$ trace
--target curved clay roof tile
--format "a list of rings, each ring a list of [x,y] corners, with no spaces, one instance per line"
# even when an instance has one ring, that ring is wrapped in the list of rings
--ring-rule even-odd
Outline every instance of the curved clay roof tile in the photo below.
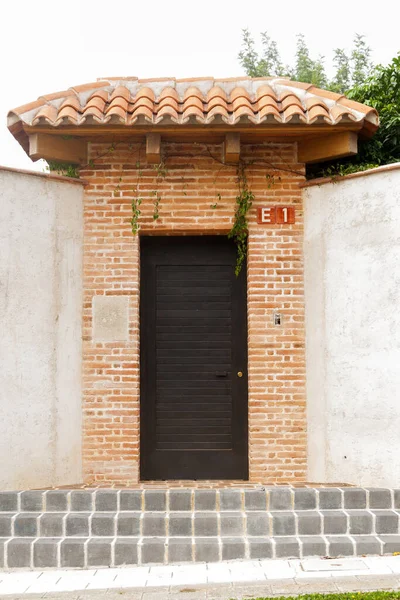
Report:
[[[108,91],[103,89],[104,90],[97,90],[93,92],[90,96],[88,100],[88,104],[92,99],[96,98],[99,98],[103,100],[104,102],[108,102],[109,97],[109,93]]]
[[[157,115],[155,119],[155,123],[159,123],[161,121],[166,117],[170,117],[172,121],[178,123],[179,121],[179,116],[177,110],[173,108],[170,104],[168,104],[164,106],[157,112]]]
[[[120,85],[115,88],[110,97],[110,102],[112,102],[115,98],[119,98],[119,97],[123,98],[127,101],[129,101],[131,97],[131,95],[129,89],[124,86]]]
[[[233,111],[233,119],[235,123],[242,117],[246,116],[250,117],[254,120],[254,113],[250,106],[242,105]]]
[[[283,112],[283,122],[287,122],[298,116],[299,120],[305,122],[306,124],[307,120],[307,119],[302,108],[295,104],[293,104],[287,107]]]
[[[321,118],[327,122],[332,122],[332,120],[328,110],[322,106],[318,104],[313,105],[308,111],[308,123],[312,123]]]
[[[255,96],[256,100],[259,100],[264,97],[270,97],[276,100],[276,95],[272,89],[269,85],[261,85],[257,90]]]
[[[169,107],[174,111],[178,113],[179,111],[179,105],[177,101],[173,98],[169,96],[164,98],[163,98],[159,104],[155,107],[155,111],[158,114],[166,108]]]
[[[183,111],[185,111],[190,107],[192,106],[197,108],[197,109],[203,113],[204,109],[204,107],[203,103],[199,98],[194,96],[189,96],[184,102],[183,107]]]
[[[163,99],[170,98],[174,99],[178,104],[180,101],[180,99],[178,94],[174,88],[169,86],[164,88],[159,95],[157,102],[160,103]]]
[[[191,104],[183,111],[182,120],[184,122],[188,120],[191,116],[195,116],[197,121],[201,122],[204,122],[204,114],[203,110],[198,108],[198,106]]]
[[[194,86],[190,86],[185,92],[184,94],[183,101],[185,101],[189,98],[193,97],[196,98],[201,102],[203,102],[204,98],[202,93],[198,88]]]
[[[276,99],[268,95],[265,95],[258,100],[257,105],[258,110],[262,110],[264,107],[269,106],[273,106],[277,111],[278,109],[278,105]]]
[[[153,110],[149,109],[148,107],[143,105],[144,106],[138,106],[133,112],[130,118],[129,119],[128,123],[131,124],[135,123],[139,117],[143,117],[147,120],[145,121],[153,122]]]
[[[278,122],[281,122],[282,120],[281,114],[280,114],[278,109],[277,106],[271,103],[264,106],[260,111],[260,119],[264,119],[264,117],[268,117],[269,115],[273,115]]]
[[[104,113],[102,109],[101,109],[97,106],[93,104],[91,105],[86,107],[83,112],[83,116],[86,120],[86,117],[91,116],[99,123],[103,122],[104,118]],[[100,98],[99,100],[98,98],[99,102],[101,102]]]
[[[118,107],[126,113],[128,109],[129,104],[127,100],[125,98],[118,96],[120,97],[115,97],[111,102],[105,112],[106,112],[107,116],[113,109]]]
[[[56,121],[58,112],[56,108],[52,105],[46,104],[38,111],[32,121],[32,125],[35,125],[39,123],[40,119],[45,119],[48,123],[53,125]]]
[[[207,112],[210,112],[213,108],[217,106],[221,106],[223,109],[227,110],[227,101],[219,96],[215,96],[209,100],[207,107]]]
[[[71,107],[76,110],[76,111],[81,112],[81,107],[78,96],[72,95],[74,96],[68,96],[61,104],[59,108],[59,111],[65,107],[67,106]]]
[[[217,85],[215,86],[214,86],[208,91],[207,96],[207,102],[209,102],[214,98],[220,98],[226,101],[227,103],[227,96],[226,92],[219,86]]]
[[[131,113],[134,112],[137,108],[142,107],[142,106],[147,108],[152,112],[154,112],[154,102],[146,96],[144,96],[129,104],[129,109],[127,110]]]
[[[351,111],[343,106],[337,104],[332,107],[331,106],[330,113],[331,117],[334,124],[338,123],[344,115],[349,115]]]
[[[376,117],[376,121],[378,122],[378,115],[377,110],[371,107],[349,99],[343,96],[342,96],[338,102],[341,105],[347,108],[358,111],[364,114],[372,117]]]
[[[218,104],[210,110],[207,113],[205,120],[206,124],[212,122],[218,115],[222,118],[224,122],[228,122],[229,114],[226,108],[220,104]]]
[[[77,124],[80,118],[80,114],[73,107],[69,106],[65,106],[58,111],[57,121],[57,125],[63,121],[72,122],[73,124]]]
[[[292,106],[296,106],[299,107],[304,113],[304,110],[301,102],[299,98],[293,94],[289,94],[285,96],[285,97],[281,102],[282,108],[284,112],[288,107]]]
[[[309,110],[314,107],[316,106],[320,106],[326,109],[327,110],[329,110],[328,107],[322,98],[314,96],[313,96],[306,98],[305,103],[306,108]]]
[[[116,117],[118,119],[114,119],[114,121],[118,120],[125,124],[127,121],[127,111],[119,105],[115,104],[111,105],[107,112],[106,118],[108,122],[112,117]]]
[[[236,87],[231,91],[230,96],[230,101],[233,102],[237,99],[241,97],[245,98],[250,101],[250,96],[248,92],[245,88],[241,87]]]
[[[146,98],[153,102],[155,101],[155,95],[152,89],[146,86],[141,88],[137,91],[134,101],[136,103],[139,99]]]
[[[92,109],[93,108],[103,113],[105,109],[106,103],[104,99],[98,96],[92,96],[91,98],[86,105],[82,112],[86,113],[88,109]]]
[[[237,111],[238,109],[242,107],[247,107],[254,115],[254,113],[251,102],[248,98],[242,96],[238,96],[232,103],[232,108],[233,112]]]

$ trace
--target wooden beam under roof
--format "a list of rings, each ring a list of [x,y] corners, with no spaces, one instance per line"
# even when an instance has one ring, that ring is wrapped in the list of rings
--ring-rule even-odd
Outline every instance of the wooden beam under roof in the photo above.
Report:
[[[317,138],[301,141],[298,142],[298,161],[301,163],[311,163],[340,158],[357,154],[358,148],[357,141],[358,137],[356,132],[345,131],[347,132],[336,133]]]
[[[229,132],[231,133],[226,133],[225,137],[224,146],[224,163],[238,163],[240,156],[240,133],[236,132]]]
[[[146,155],[147,163],[154,164],[161,164],[161,135],[158,133],[146,133]]]
[[[88,159],[87,154],[87,150],[88,142],[83,139],[68,138],[60,135],[56,136],[43,133],[35,133],[29,135],[29,156],[34,161],[42,159],[64,163],[81,164],[86,164]]]

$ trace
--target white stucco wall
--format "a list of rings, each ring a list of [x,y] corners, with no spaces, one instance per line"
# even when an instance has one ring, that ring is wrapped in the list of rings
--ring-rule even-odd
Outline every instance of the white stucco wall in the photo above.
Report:
[[[367,486],[400,486],[400,168],[392,170],[384,168],[368,175],[304,189],[305,211],[305,271],[306,325],[309,481],[317,482],[344,482]]]
[[[0,490],[7,490],[75,483],[81,481],[81,338],[83,202],[83,185],[0,168],[0,304],[1,324],[0,347]]]

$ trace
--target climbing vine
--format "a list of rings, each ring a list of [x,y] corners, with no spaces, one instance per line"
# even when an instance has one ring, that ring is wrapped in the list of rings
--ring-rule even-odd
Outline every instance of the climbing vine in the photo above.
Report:
[[[258,159],[249,161],[241,160],[236,171],[237,192],[233,222],[227,237],[233,240],[237,249],[237,257],[235,269],[235,275],[239,275],[246,261],[247,253],[248,229],[248,215],[255,198],[249,184],[246,169],[250,166],[257,163],[261,163],[273,172],[282,171],[303,175],[303,173],[295,171],[293,169],[277,166],[267,160]],[[136,152],[137,161],[131,164],[137,169],[137,177],[136,184],[132,189],[131,205],[132,215],[130,221],[131,229],[133,237],[138,234],[140,227],[141,206],[144,200],[140,190],[143,170],[140,160],[141,151],[143,147],[143,143],[128,145],[129,149],[132,153]],[[154,168],[156,187],[150,193],[153,203],[153,221],[157,221],[160,217],[160,205],[162,201],[162,196],[159,188],[168,176],[168,169],[165,162],[169,157],[164,156],[161,162],[153,167],[146,165],[145,169]],[[76,166],[49,162],[49,169],[67,174],[71,177],[79,177],[79,172]],[[207,155],[222,165],[215,176],[214,184],[216,186],[220,170],[233,167],[226,164],[219,158],[211,153],[210,149],[206,146]],[[275,184],[276,179],[274,174],[267,172],[265,176],[267,190]],[[98,154],[97,158],[101,158],[114,152],[120,142],[113,142],[104,153]],[[121,170],[118,184],[114,187],[113,195],[117,197],[121,195],[121,189],[120,185],[123,181],[123,171]],[[211,209],[216,210],[222,200],[221,192],[216,192],[216,200],[210,205]],[[186,196],[187,183],[182,175],[182,192]],[[95,160],[91,159],[86,167],[95,168]],[[193,156],[204,156],[204,154],[194,154]],[[282,179],[277,177],[278,182]],[[281,163],[283,158],[279,157]]]
[[[244,163],[240,163],[237,170],[238,194],[236,197],[236,207],[233,225],[227,237],[233,239],[237,248],[237,259],[235,269],[236,276],[238,276],[246,259],[247,253],[248,224],[247,217],[248,213],[252,206],[254,199],[254,193],[249,189],[247,179],[245,167]]]

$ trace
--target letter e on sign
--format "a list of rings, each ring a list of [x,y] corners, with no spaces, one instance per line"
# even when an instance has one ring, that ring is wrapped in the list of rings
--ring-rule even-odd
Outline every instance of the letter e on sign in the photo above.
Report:
[[[295,224],[295,208],[292,206],[276,206],[276,224]]]
[[[275,224],[276,222],[276,211],[274,206],[270,207],[259,207],[257,210],[257,220],[258,224]]]

